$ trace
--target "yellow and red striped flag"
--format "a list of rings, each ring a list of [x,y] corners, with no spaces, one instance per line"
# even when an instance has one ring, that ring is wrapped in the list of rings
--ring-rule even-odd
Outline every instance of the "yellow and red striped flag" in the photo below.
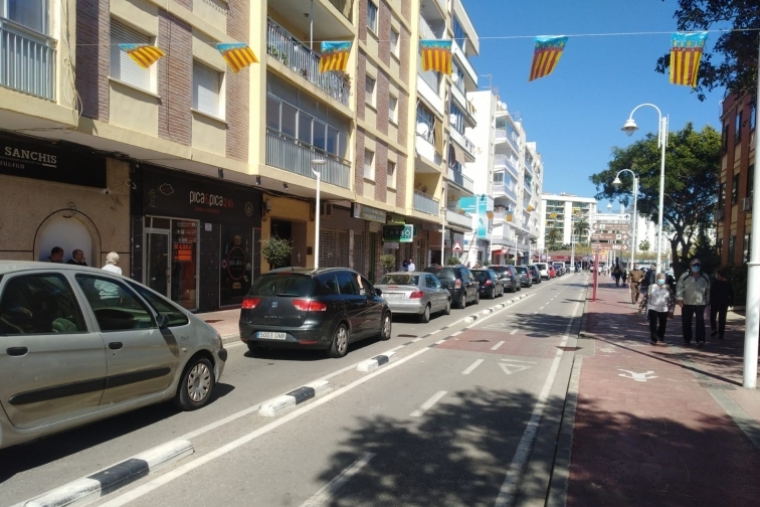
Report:
[[[165,52],[157,47],[149,44],[119,44],[119,47],[122,51],[126,52],[128,56],[142,68],[147,69],[154,63],[164,56],[165,56]]]
[[[546,37],[535,37],[535,46],[529,79],[531,81],[550,75],[558,64],[568,40],[568,36],[560,36]]]
[[[703,51],[707,37],[707,32],[702,32],[698,33],[674,33],[671,38],[670,67],[670,83],[678,85],[696,87],[697,83],[697,77]]]
[[[351,46],[351,42],[338,41],[338,42],[323,41],[321,44],[321,55],[319,65],[319,73],[331,71],[340,71],[345,72],[348,62]]]
[[[422,67],[423,71],[433,70],[447,75],[451,75],[451,62],[452,40],[421,40],[420,43],[422,62]]]
[[[258,60],[250,47],[244,43],[218,43],[216,46],[219,51],[226,62],[235,73],[237,73],[242,69],[254,63],[258,63]]]

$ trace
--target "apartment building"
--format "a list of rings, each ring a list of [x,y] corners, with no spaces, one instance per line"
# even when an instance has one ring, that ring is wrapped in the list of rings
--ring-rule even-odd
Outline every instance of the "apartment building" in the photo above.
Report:
[[[594,218],[597,213],[597,201],[593,198],[582,197],[565,193],[558,194],[545,194],[541,195],[540,217],[539,221],[540,227],[538,242],[538,247],[542,252],[554,245],[570,245],[572,240],[573,224],[582,221],[586,222],[589,226],[586,241],[588,241],[592,232],[591,226],[594,222]]]
[[[722,102],[722,141],[723,153],[721,165],[721,173],[715,217],[716,223],[716,244],[723,264],[743,264],[749,262],[752,218],[752,199],[754,184],[756,123],[757,119],[756,101],[752,96],[732,94]]]

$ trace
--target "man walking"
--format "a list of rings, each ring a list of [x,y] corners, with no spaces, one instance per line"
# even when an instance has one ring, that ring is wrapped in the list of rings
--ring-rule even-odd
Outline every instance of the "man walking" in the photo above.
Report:
[[[710,316],[711,336],[715,337],[717,333],[719,339],[724,339],[728,307],[733,305],[734,294],[732,285],[728,279],[728,272],[726,268],[722,268],[717,271],[716,278],[710,290]],[[718,325],[716,329],[716,316]]]
[[[416,267],[412,259],[410,258],[408,262],[408,270],[409,272],[413,272],[416,271]]]
[[[710,282],[708,276],[701,272],[701,262],[697,259],[693,259],[690,264],[690,270],[682,275],[678,280],[676,292],[676,302],[681,307],[684,344],[689,345],[692,339],[692,318],[696,313],[696,339],[698,347],[703,347],[705,340],[705,328],[704,317],[705,307],[710,299]]]
[[[636,268],[631,271],[630,276],[630,284],[631,298],[632,304],[636,304],[640,295],[641,283],[644,278],[644,273],[640,268]]]

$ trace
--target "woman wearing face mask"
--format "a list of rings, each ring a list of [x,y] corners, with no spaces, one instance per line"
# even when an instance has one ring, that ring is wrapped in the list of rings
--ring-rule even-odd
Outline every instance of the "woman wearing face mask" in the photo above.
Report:
[[[668,316],[672,317],[675,305],[675,298],[671,289],[666,283],[666,275],[663,273],[659,273],[656,278],[655,283],[651,284],[648,289],[646,298],[642,300],[639,310],[640,314],[646,306],[650,329],[650,337],[652,345],[656,345],[658,341],[664,342],[665,330]]]

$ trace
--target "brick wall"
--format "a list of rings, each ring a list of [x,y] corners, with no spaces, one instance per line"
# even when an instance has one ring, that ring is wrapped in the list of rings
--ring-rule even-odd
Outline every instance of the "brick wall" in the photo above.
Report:
[[[238,75],[228,70],[226,74],[226,119],[228,123],[226,153],[227,157],[243,161],[248,161],[249,117],[250,94],[249,89],[250,70],[243,69]],[[229,5],[231,11],[235,13],[235,17],[229,17],[227,21],[227,31],[236,41],[249,42],[248,31],[250,4],[250,0],[230,0]],[[260,59],[263,55],[257,55]]]
[[[76,39],[77,43],[76,54],[76,87],[82,101],[84,116],[98,120],[107,121],[109,116],[109,84],[107,78],[109,72],[110,58],[110,0],[78,0],[76,10]]]
[[[356,78],[354,83],[357,96],[357,117],[363,121],[365,118],[365,90],[366,70],[367,58],[366,54],[359,50]]]
[[[388,76],[381,70],[379,70],[377,78],[376,103],[377,110],[376,127],[379,131],[387,135],[388,133],[389,111],[389,97],[390,81]]]
[[[386,202],[387,194],[387,176],[388,154],[388,145],[380,140],[377,140],[375,158],[375,200],[382,202]]]
[[[396,207],[405,208],[406,183],[407,168],[408,160],[406,156],[399,154],[396,166],[396,188],[397,192],[396,197]]]
[[[417,0],[401,0],[401,14],[407,21],[411,21],[412,2]]]
[[[363,194],[363,181],[365,140],[365,132],[363,129],[357,128],[356,133],[356,154],[355,158],[356,162],[355,167],[355,187],[354,191],[358,194]]]
[[[368,29],[367,24],[367,2],[370,0],[358,0],[359,11],[358,18],[359,29],[358,32],[359,39],[365,43],[367,39],[367,33]]]
[[[390,65],[391,52],[390,51],[390,42],[391,24],[392,12],[387,2],[383,0],[380,2],[379,7],[378,19],[379,41],[378,53],[379,59],[387,65]]]
[[[158,88],[161,99],[158,114],[158,137],[189,146],[192,140],[192,121],[191,117],[192,95],[192,28],[186,23],[167,11],[159,10],[159,30],[158,45],[168,54],[158,62]]]

